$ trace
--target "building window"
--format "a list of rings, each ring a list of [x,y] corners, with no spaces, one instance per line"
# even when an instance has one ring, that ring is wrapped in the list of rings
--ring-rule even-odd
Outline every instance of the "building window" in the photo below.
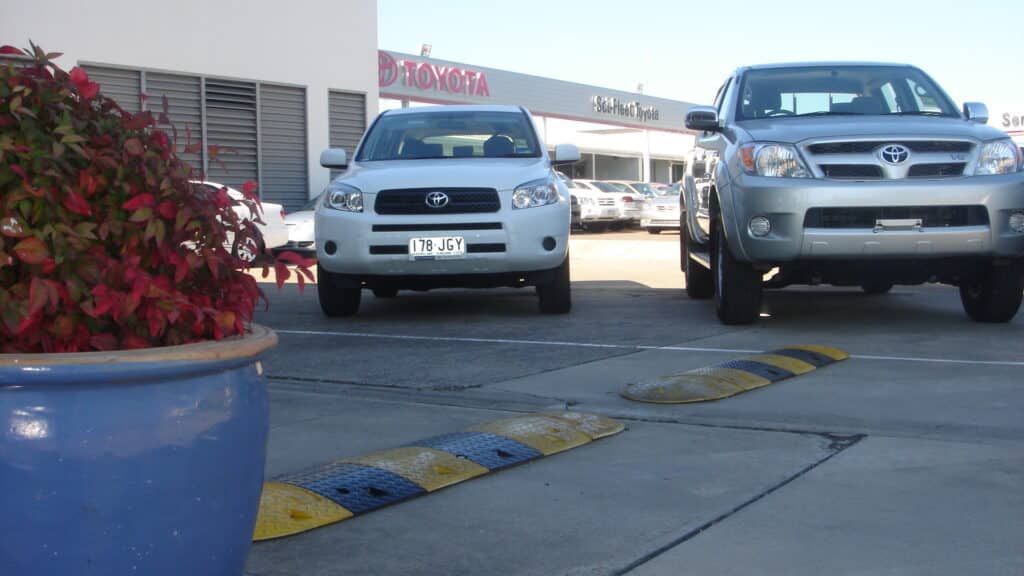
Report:
[[[254,180],[260,183],[260,195],[263,200],[282,204],[289,210],[304,205],[309,196],[307,133],[306,88],[255,81],[234,80],[100,65],[84,64],[91,79],[99,83],[104,94],[114,99],[125,111],[136,112],[145,109],[159,116],[166,100],[170,124],[167,128],[175,138],[179,156],[209,180],[239,188],[247,181]]]

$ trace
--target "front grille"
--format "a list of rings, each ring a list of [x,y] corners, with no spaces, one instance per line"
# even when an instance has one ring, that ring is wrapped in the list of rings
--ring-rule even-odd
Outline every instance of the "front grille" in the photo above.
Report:
[[[474,244],[467,244],[466,249],[466,253],[502,253],[507,251],[506,244],[502,243],[478,243]],[[408,245],[370,245],[369,249],[370,255],[403,255],[408,254]]]
[[[818,143],[807,146],[807,151],[811,154],[819,155],[830,154],[848,154],[869,153],[883,146],[890,144],[900,144],[909,148],[912,152],[925,153],[962,153],[969,152],[973,146],[972,142],[956,141],[859,141]]]
[[[877,165],[869,165],[824,164],[819,165],[826,178],[845,179],[881,179],[883,175],[881,167]]]
[[[962,176],[966,163],[960,162],[953,162],[951,163],[917,164],[910,167],[908,174],[908,178],[936,178]]]
[[[813,208],[807,211],[804,222],[804,228],[831,228],[835,229],[874,228],[878,219],[921,219],[923,227],[928,228],[975,226],[988,225],[988,214],[984,206],[906,206],[904,207],[856,207],[834,208]]]
[[[374,206],[376,213],[391,215],[428,214],[434,215],[499,212],[501,206],[497,191],[493,189],[477,188],[444,189],[434,188],[420,188],[416,189],[384,190],[378,192]],[[448,196],[448,202],[445,206],[438,208],[426,205],[427,195],[432,192],[442,192]]]
[[[501,222],[482,222],[480,223],[449,223],[427,224],[400,224],[372,225],[372,232],[402,232],[425,231],[456,231],[479,230],[501,230],[503,227]]]
[[[615,202],[614,198],[599,198],[598,201],[598,205],[603,206],[614,206]]]

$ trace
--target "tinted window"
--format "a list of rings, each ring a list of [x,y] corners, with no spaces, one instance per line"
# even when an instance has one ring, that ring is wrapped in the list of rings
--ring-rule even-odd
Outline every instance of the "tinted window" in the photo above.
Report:
[[[750,70],[743,75],[737,113],[737,120],[746,120],[759,118],[833,114],[852,115],[920,114],[959,117],[957,109],[933,82],[919,69],[901,66],[821,66],[811,67]]]
[[[431,112],[384,115],[373,125],[360,149],[357,161],[405,160],[415,159],[540,157],[540,151],[532,126],[524,114],[511,112],[462,111],[458,112]]]

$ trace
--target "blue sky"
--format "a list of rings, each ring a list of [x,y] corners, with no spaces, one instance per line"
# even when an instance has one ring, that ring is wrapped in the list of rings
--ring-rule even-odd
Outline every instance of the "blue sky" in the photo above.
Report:
[[[421,43],[432,43],[434,57],[631,91],[642,81],[647,94],[708,104],[721,81],[737,66],[756,63],[814,60],[871,60],[907,62],[920,66],[942,84],[956,101],[984,101],[994,110],[1016,110],[1024,114],[1024,0],[970,0],[966,1],[884,0],[809,1],[805,0],[729,0],[724,2],[681,0],[516,0],[508,3],[483,0],[379,0],[379,47],[418,54]]]

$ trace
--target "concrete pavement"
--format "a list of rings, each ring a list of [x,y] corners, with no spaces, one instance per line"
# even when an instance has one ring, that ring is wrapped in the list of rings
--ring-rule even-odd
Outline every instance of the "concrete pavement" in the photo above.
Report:
[[[532,290],[452,291],[401,294],[395,300],[378,300],[367,294],[359,317],[331,321],[320,316],[314,290],[300,296],[292,285],[279,293],[267,286],[272,308],[257,320],[280,331],[282,344],[263,363],[272,380],[272,424],[268,476],[339,458],[392,447],[511,414],[558,408],[602,413],[624,419],[630,428],[623,434],[308,533],[254,545],[248,568],[253,575],[310,574],[1024,574],[1024,385],[1024,318],[999,326],[973,324],[963,316],[955,290],[947,287],[900,287],[882,298],[829,288],[796,288],[768,293],[763,321],[754,327],[721,327],[708,302],[689,301],[674,285],[682,283],[676,262],[670,260],[677,236],[632,234],[574,240],[574,312],[566,317],[540,317]],[[617,395],[627,382],[669,374],[788,344],[825,344],[853,353],[852,359],[721,402],[668,406],[631,403]],[[638,272],[621,274],[624,253]]]

